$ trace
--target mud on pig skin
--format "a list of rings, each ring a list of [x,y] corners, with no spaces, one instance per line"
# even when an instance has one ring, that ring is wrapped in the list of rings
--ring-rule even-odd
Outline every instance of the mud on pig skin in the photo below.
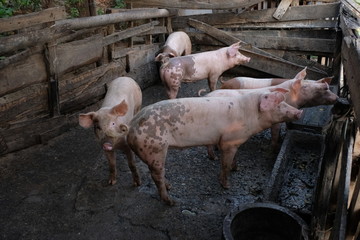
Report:
[[[175,57],[170,59],[160,67],[160,77],[165,87],[168,98],[172,99],[176,98],[177,94],[182,82],[192,82],[204,79],[208,79],[209,87],[211,91],[215,90],[218,79],[224,71],[234,67],[237,65],[244,64],[250,61],[250,58],[243,55],[238,51],[240,42],[239,42],[227,47],[221,48],[217,50],[204,52],[185,56]]]
[[[248,89],[222,89],[216,90],[204,96],[209,97],[217,97],[221,96],[223,97],[227,96],[232,97],[240,94],[244,94],[250,91],[267,91],[268,89],[272,89],[280,87],[290,90],[285,96],[286,96],[285,102],[296,108],[311,107],[321,105],[329,105],[333,104],[338,100],[338,96],[329,89],[329,85],[332,79],[332,77],[323,78],[317,81],[311,80],[303,80],[306,76],[306,67],[296,75],[294,79],[288,80],[284,79],[281,84],[273,86],[270,80],[268,81],[260,81],[262,83],[267,83],[263,86],[271,86],[271,87]],[[279,149],[280,124],[279,122],[278,124],[274,124],[271,128],[272,141],[271,144],[273,149],[275,150]],[[211,149],[208,149],[209,156],[212,160],[215,156]],[[252,81],[257,81],[259,80],[255,79],[247,83],[243,82],[243,88],[245,85],[250,86]]]
[[[116,168],[116,150],[122,150],[127,157],[128,165],[132,173],[133,181],[134,185],[137,186],[141,184],[139,175],[134,160],[134,155],[127,143],[126,139],[128,131],[128,124],[135,114],[141,109],[142,99],[142,92],[136,81],[128,77],[119,77],[108,84],[108,89],[101,108],[95,112],[91,112],[79,114],[79,125],[85,128],[89,128],[93,126],[96,138],[97,138],[103,149],[109,164],[109,184],[114,185],[116,182],[117,169]]]
[[[155,61],[159,62],[164,63],[169,60],[169,58],[187,55],[191,54],[192,44],[191,46],[191,41],[189,37],[185,32],[181,31],[177,31],[170,34],[167,39],[159,54],[155,57]]]
[[[170,205],[174,204],[167,191],[169,187],[165,178],[165,161],[169,147],[181,148],[217,144],[221,152],[221,164],[220,183],[225,188],[229,188],[228,176],[232,168],[236,168],[236,163],[233,159],[238,147],[253,135],[269,127],[274,123],[299,119],[303,111],[292,107],[283,101],[285,89],[277,89],[265,93],[257,92],[235,97],[200,97],[174,99],[161,101],[143,108],[133,119],[130,124],[130,128],[127,141],[130,147],[149,168],[152,178],[156,185],[161,199]]]

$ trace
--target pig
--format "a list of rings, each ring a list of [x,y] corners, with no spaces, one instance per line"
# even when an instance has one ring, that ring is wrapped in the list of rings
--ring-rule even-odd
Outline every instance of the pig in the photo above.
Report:
[[[329,84],[333,78],[331,77],[323,78],[319,80],[315,81],[311,80],[304,80],[306,73],[306,67],[296,75],[294,79],[284,81],[280,84],[273,86],[263,88],[255,89],[221,89],[208,93],[205,97],[227,97],[225,96],[233,97],[239,95],[247,94],[248,92],[259,91],[261,92],[280,87],[280,88],[284,88],[290,91],[284,95],[286,96],[285,102],[292,106],[296,108],[311,107],[321,105],[330,105],[334,104],[338,100],[338,96],[329,89]],[[279,143],[280,129],[281,125],[278,123],[271,126],[271,145],[273,150],[277,151],[279,147]],[[214,160],[215,156],[210,147],[208,149],[209,158]]]
[[[162,48],[160,53],[155,57],[155,61],[163,63],[168,62],[169,58],[187,55],[191,54],[192,44],[191,46],[191,41],[189,37],[185,32],[181,31],[177,31],[170,34],[167,39],[164,46]]]
[[[291,79],[277,78],[261,78],[241,77],[236,77],[225,81],[220,81],[221,85],[220,89],[247,89],[260,88],[264,87],[277,85]]]
[[[79,125],[86,129],[93,127],[97,139],[101,145],[107,159],[109,167],[109,177],[108,184],[113,185],[117,182],[116,177],[117,173],[116,164],[116,150],[122,150],[127,157],[128,165],[131,171],[134,185],[138,187],[141,183],[138,171],[134,162],[135,156],[128,145],[126,140],[128,131],[128,124],[136,113],[141,109],[142,101],[142,93],[140,88],[136,81],[129,77],[120,77],[115,79],[108,84],[107,92],[103,102],[101,108],[95,112],[83,113],[79,114]]]
[[[256,92],[234,97],[195,97],[163,100],[143,108],[133,119],[130,123],[130,128],[127,141],[130,147],[143,162],[148,165],[152,178],[156,185],[161,199],[166,203],[172,206],[175,202],[169,197],[167,190],[169,186],[165,178],[165,161],[169,147],[180,148],[217,144],[221,152],[221,164],[220,183],[225,189],[229,188],[228,176],[234,163],[233,159],[238,147],[250,137],[275,123],[279,122],[295,120],[300,118],[302,111],[290,106],[284,102],[286,89],[279,88],[266,92]]]
[[[176,98],[181,82],[192,82],[204,79],[208,79],[209,87],[211,91],[215,90],[218,79],[223,72],[237,65],[244,64],[250,61],[250,59],[239,52],[240,42],[238,42],[230,46],[211,51],[171,58],[165,63],[160,66],[160,78],[165,86],[167,95],[170,100]]]

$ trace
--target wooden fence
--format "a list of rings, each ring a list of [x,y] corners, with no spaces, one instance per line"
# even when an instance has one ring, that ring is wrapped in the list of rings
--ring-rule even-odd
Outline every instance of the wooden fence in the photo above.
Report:
[[[134,76],[143,89],[158,80],[158,73],[153,59],[160,46],[164,42],[166,34],[174,30],[185,30],[191,37],[196,52],[214,49],[240,41],[242,42],[240,51],[253,59],[245,66],[232,69],[232,74],[252,76],[274,76],[290,78],[307,66],[309,79],[317,79],[330,75],[339,76],[341,41],[338,28],[339,2],[329,1],[325,2],[291,2],[283,0],[280,4],[273,1],[239,1],[202,1],[171,1],[172,8],[167,10],[169,2],[156,0],[142,1],[132,0],[127,4],[135,9],[110,9],[111,14],[73,19],[67,19],[63,6],[35,13],[0,20],[0,31],[3,35],[0,39],[0,53],[2,57],[0,64],[0,108],[2,113],[0,117],[0,153],[4,154],[44,142],[77,124],[77,113],[98,106],[105,93],[104,84],[117,76],[126,75]],[[212,14],[199,14],[188,16],[177,15],[179,8],[211,9]],[[162,8],[145,8],[155,6]]]

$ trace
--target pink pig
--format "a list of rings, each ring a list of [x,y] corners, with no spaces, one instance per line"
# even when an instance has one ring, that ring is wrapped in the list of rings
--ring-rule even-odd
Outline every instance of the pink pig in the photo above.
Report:
[[[299,119],[303,111],[292,107],[284,102],[285,97],[283,93],[289,91],[281,88],[266,93],[256,92],[234,97],[200,97],[174,99],[161,101],[143,108],[131,121],[128,137],[128,143],[131,148],[149,168],[152,177],[158,189],[161,199],[170,205],[174,204],[167,191],[168,185],[165,178],[165,161],[168,148],[173,147],[181,148],[217,144],[221,152],[221,165],[220,182],[224,188],[229,188],[228,176],[233,165],[234,156],[239,146],[245,142],[250,137],[275,123]]]
[[[208,93],[205,97],[232,97],[249,93],[249,92],[258,91],[262,92],[267,91],[270,89],[279,88],[284,88],[290,91],[285,95],[286,97],[285,102],[292,106],[296,108],[311,107],[321,105],[329,105],[333,104],[337,101],[338,97],[337,95],[330,91],[329,87],[332,77],[324,78],[316,81],[310,80],[304,80],[306,73],[306,67],[296,75],[294,79],[284,81],[280,84],[270,87],[254,89],[221,89]],[[272,142],[272,146],[274,150],[278,149],[279,138],[280,132],[280,124],[274,124],[271,128]],[[212,150],[208,149],[209,156],[212,160],[215,156]],[[265,86],[271,86],[271,81],[262,81],[262,83],[266,83]],[[242,82],[246,85],[250,87],[251,83]],[[253,82],[254,81],[258,81],[256,78]]]
[[[123,151],[127,158],[129,167],[132,173],[133,181],[134,185],[137,186],[141,184],[140,179],[134,160],[134,155],[127,143],[126,139],[128,131],[128,124],[135,114],[141,109],[142,99],[142,93],[140,87],[132,78],[126,77],[119,77],[108,84],[108,89],[101,108],[97,111],[79,115],[79,125],[86,128],[94,127],[95,134],[101,145],[105,153],[109,166],[109,184],[114,185],[116,182],[116,150],[119,149]]]
[[[179,31],[178,32],[174,32],[169,35],[164,45],[161,50],[162,52],[157,55],[155,59],[155,61],[159,62],[164,63],[169,60],[169,58],[187,55],[191,54],[192,44],[191,46],[191,41],[189,37],[185,32]]]
[[[218,79],[223,72],[238,65],[246,63],[250,61],[250,59],[239,52],[239,42],[227,47],[221,48],[217,50],[204,52],[190,55],[172,58],[161,66],[160,71],[160,76],[162,81],[165,86],[168,97],[170,99],[176,98],[181,82],[192,82],[204,79],[208,79],[209,87],[211,91],[215,90]]]

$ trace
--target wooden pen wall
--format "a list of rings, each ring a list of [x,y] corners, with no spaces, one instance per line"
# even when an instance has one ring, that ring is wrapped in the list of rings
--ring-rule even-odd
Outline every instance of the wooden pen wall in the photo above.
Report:
[[[326,76],[338,75],[340,63],[340,52],[338,28],[339,2],[329,1],[308,1],[300,2],[284,0],[280,2],[274,1],[245,0],[222,1],[167,1],[153,0],[143,1],[131,0],[126,3],[131,9],[107,9],[108,14],[67,20],[64,7],[49,8],[40,12],[0,20],[0,110],[0,155],[42,143],[77,125],[77,113],[96,109],[100,105],[106,91],[104,84],[119,76],[130,76],[137,80],[141,87],[145,88],[155,83],[159,78],[154,58],[156,53],[163,44],[168,33],[179,30],[187,32],[191,37],[194,52],[216,49],[240,41],[242,54],[252,58],[249,64],[231,69],[231,74],[238,76],[272,76],[292,78],[306,66],[309,79],[319,79]],[[191,16],[186,15],[187,9],[193,9]]]

